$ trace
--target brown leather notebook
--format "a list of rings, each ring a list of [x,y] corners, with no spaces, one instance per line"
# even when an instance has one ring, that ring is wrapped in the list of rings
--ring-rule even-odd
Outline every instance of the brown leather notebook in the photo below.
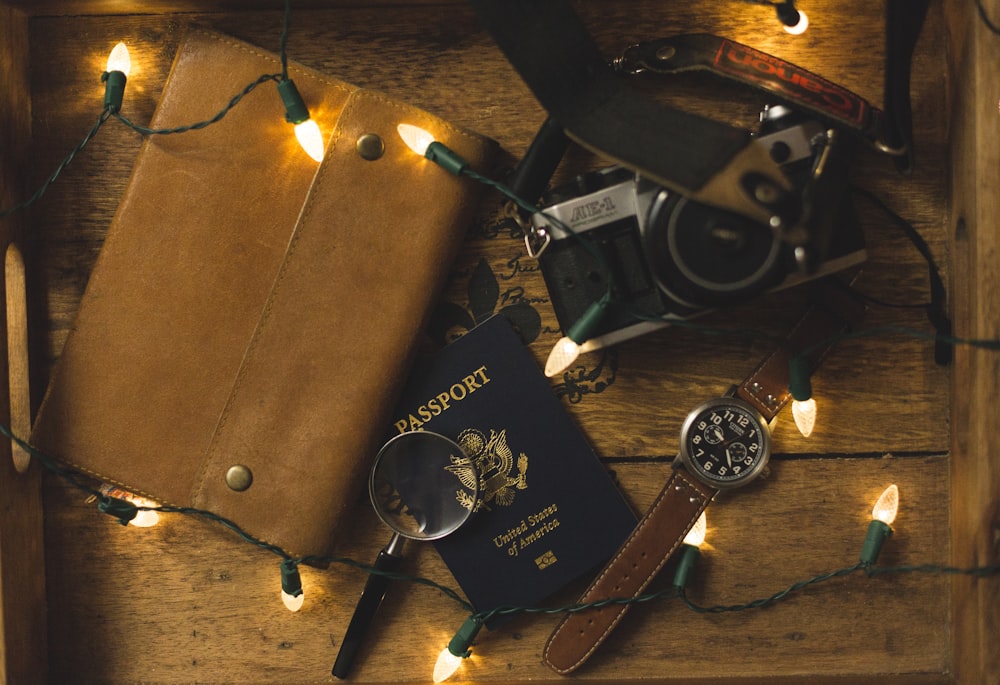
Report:
[[[259,86],[217,123],[197,132],[149,137],[140,152],[34,426],[33,444],[73,467],[163,503],[201,508],[231,519],[248,532],[295,555],[328,553],[347,508],[360,497],[370,461],[406,375],[417,340],[464,236],[479,190],[474,182],[450,174],[407,149],[395,130],[399,123],[417,124],[481,169],[495,147],[492,142],[376,92],[360,89],[292,64],[289,72],[328,142],[325,159],[319,166],[301,150],[284,115],[284,107],[271,82]],[[194,30],[183,40],[150,127],[162,129],[207,119],[257,76],[280,71],[277,57],[237,40]],[[357,140],[368,133],[381,137],[385,154],[371,162],[359,155]],[[245,490],[227,475],[232,467],[253,480]]]

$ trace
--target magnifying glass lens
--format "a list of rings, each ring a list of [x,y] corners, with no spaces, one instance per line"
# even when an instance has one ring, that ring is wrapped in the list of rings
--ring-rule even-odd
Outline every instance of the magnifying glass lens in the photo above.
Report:
[[[414,539],[433,540],[451,533],[464,523],[472,513],[478,494],[478,477],[473,463],[457,444],[441,435],[427,432],[415,432],[399,435],[384,446],[377,457],[371,476],[369,487],[372,503],[380,518],[392,529],[405,537]]]

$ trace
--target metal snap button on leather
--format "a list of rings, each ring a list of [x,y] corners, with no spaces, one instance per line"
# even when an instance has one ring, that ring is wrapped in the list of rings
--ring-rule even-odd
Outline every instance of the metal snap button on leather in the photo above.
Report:
[[[227,471],[225,477],[227,486],[233,491],[240,492],[247,490],[251,486],[253,479],[253,475],[250,469],[244,465],[233,465]]]
[[[359,155],[365,160],[372,161],[379,159],[384,154],[385,146],[383,141],[377,134],[369,133],[359,137],[356,142],[356,148]]]

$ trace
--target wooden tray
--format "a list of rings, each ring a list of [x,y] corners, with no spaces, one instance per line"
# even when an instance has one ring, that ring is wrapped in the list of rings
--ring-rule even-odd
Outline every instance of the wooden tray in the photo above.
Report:
[[[32,467],[23,475],[5,458],[0,478],[0,593],[3,609],[0,683],[329,683],[329,670],[364,578],[360,571],[302,569],[307,597],[304,610],[292,615],[278,601],[279,560],[204,521],[168,516],[154,529],[123,528],[97,512],[78,492]],[[783,415],[775,432],[776,455],[769,479],[712,504],[708,537],[690,596],[703,605],[731,605],[770,595],[800,580],[855,563],[875,497],[891,481],[901,488],[901,513],[880,563],[980,566],[1000,561],[1000,439],[994,394],[1000,366],[995,352],[957,348],[951,366],[937,367],[928,342],[901,335],[843,342],[812,381],[823,411],[815,435],[806,441]],[[1000,683],[1000,580],[913,573],[866,578],[862,573],[813,586],[770,608],[703,616],[671,600],[633,608],[617,632],[574,680],[593,682],[799,682]],[[916,226],[945,272],[957,336],[998,338],[1000,138],[997,134],[998,42],[971,4],[948,0],[933,5],[914,60],[913,95],[918,167],[910,177],[899,177],[885,158],[861,151],[851,176]],[[136,67],[128,82],[124,113],[138,123],[149,120],[184,27],[195,22],[275,50],[282,21],[274,3],[147,2],[0,1],[0,207],[31,194],[97,120],[103,91],[99,78],[109,48],[121,38],[129,43]],[[363,86],[380,89],[499,140],[511,167],[530,141],[544,113],[463,3],[386,5],[312,2],[296,6],[288,45],[291,58]],[[23,436],[61,347],[140,144],[138,135],[112,122],[105,126],[34,208],[0,221],[6,258],[11,425]],[[583,360],[589,375],[561,381],[556,388],[638,512],[645,509],[665,480],[681,420],[689,408],[740,378],[768,351],[766,343],[673,329],[652,334]],[[710,32],[736,39],[800,64],[880,104],[882,85],[882,5],[856,0],[800,2],[814,23],[802,38],[785,35],[768,7],[736,2],[671,3],[631,1],[575,4],[603,50],[612,57],[632,42],[683,32]],[[457,264],[447,298],[460,306],[491,310],[526,301],[540,313],[543,329],[531,348],[541,362],[559,335],[541,277],[505,223],[500,198],[490,196]],[[356,682],[429,682],[435,656],[467,616],[459,606],[430,587],[394,586],[356,668]],[[521,616],[479,637],[474,656],[455,679],[482,682],[561,681],[539,662],[542,647],[558,616]],[[926,265],[890,220],[865,200],[857,199],[870,252],[858,289],[890,301],[916,303],[927,299]],[[639,86],[693,112],[750,127],[763,98],[704,78],[647,79]],[[786,292],[705,320],[714,325],[781,333],[797,318],[797,296]],[[388,537],[359,496],[353,533],[338,552],[368,563]],[[455,583],[431,548],[410,547],[404,570],[453,587]],[[871,307],[868,323],[930,331],[922,310]],[[558,173],[561,179],[605,163],[573,150]],[[575,599],[579,585],[552,599],[553,607]],[[983,2],[985,15],[1000,19],[1000,1]]]

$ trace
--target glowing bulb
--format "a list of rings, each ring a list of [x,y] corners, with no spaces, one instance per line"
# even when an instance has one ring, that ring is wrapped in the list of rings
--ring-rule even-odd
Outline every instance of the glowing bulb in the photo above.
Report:
[[[127,77],[130,71],[131,63],[129,52],[124,42],[119,42],[113,49],[108,57],[106,69],[107,72],[120,72]]]
[[[293,612],[299,611],[303,605],[304,601],[304,593],[302,587],[301,578],[297,566],[297,562],[292,559],[287,559],[281,563],[281,599],[286,608]]]
[[[299,611],[303,605],[304,601],[304,593],[300,593],[296,597],[282,590],[281,594],[281,598],[286,608],[293,612]]]
[[[102,495],[131,504],[135,507],[157,507],[158,503],[149,499],[137,496],[117,486],[104,483],[99,490]],[[143,528],[155,526],[159,521],[159,515],[157,511],[149,509],[135,511],[134,515],[125,522],[129,525]]]
[[[809,437],[811,434],[815,425],[816,413],[816,401],[812,398],[805,400],[793,400],[792,406],[792,410],[794,421],[800,432],[805,437]]]
[[[783,30],[792,35],[801,35],[809,28],[809,21],[806,13],[800,10],[797,10],[798,20],[794,25],[785,25]]]
[[[556,344],[551,351],[546,362],[544,372],[547,377],[554,377],[569,367],[578,357],[580,353],[580,345],[568,337],[563,337]]]
[[[566,336],[560,339],[553,348],[547,359],[544,374],[549,377],[554,377],[570,366],[583,351],[589,351],[585,344],[598,329],[606,313],[611,301],[610,288],[603,296],[591,304],[580,317],[569,329]]]
[[[104,108],[111,113],[117,113],[121,108],[127,76],[131,67],[131,62],[128,50],[123,42],[119,42],[113,49],[108,58],[106,71],[102,75],[100,80],[105,83]]]
[[[899,500],[898,487],[894,484],[890,484],[883,492],[876,501],[872,511],[872,519],[869,525],[860,555],[860,561],[867,567],[873,565],[877,559],[884,541],[892,534],[891,526],[897,515]]]
[[[707,530],[707,522],[706,513],[702,512],[700,516],[694,525],[684,538],[683,544],[692,546],[697,548],[704,544]]]
[[[879,521],[887,525],[891,525],[894,521],[898,512],[899,498],[898,488],[896,484],[890,484],[879,497],[874,506],[872,512],[872,519]]]
[[[278,82],[277,89],[285,108],[285,120],[294,125],[296,137],[302,147],[309,156],[317,162],[321,162],[324,156],[325,149],[322,135],[317,124],[311,120],[309,112],[302,97],[294,83],[291,79],[284,79]]]
[[[435,140],[432,134],[421,128],[410,124],[402,123],[397,126],[397,130],[402,140],[412,151],[421,156],[425,156],[428,148]]]
[[[323,139],[319,128],[314,120],[309,119],[295,125],[294,129],[297,140],[306,153],[317,162],[322,162],[325,152]]]
[[[707,520],[705,512],[703,511],[684,539],[679,551],[679,559],[675,570],[672,585],[682,592],[687,585],[689,577],[700,555],[700,546],[704,543],[707,530]]]
[[[483,624],[483,620],[473,615],[468,618],[452,638],[447,646],[439,655],[435,664],[433,675],[433,679],[435,683],[441,682],[453,675],[463,661],[471,655],[470,648]]]
[[[159,522],[159,515],[156,511],[149,509],[139,510],[134,518],[129,521],[129,525],[142,528],[153,527]],[[156,503],[142,498],[134,498],[133,503],[140,507],[156,506]]]
[[[433,683],[439,683],[445,681],[453,675],[463,663],[464,657],[452,654],[446,646],[440,653],[435,664],[433,674]]]

